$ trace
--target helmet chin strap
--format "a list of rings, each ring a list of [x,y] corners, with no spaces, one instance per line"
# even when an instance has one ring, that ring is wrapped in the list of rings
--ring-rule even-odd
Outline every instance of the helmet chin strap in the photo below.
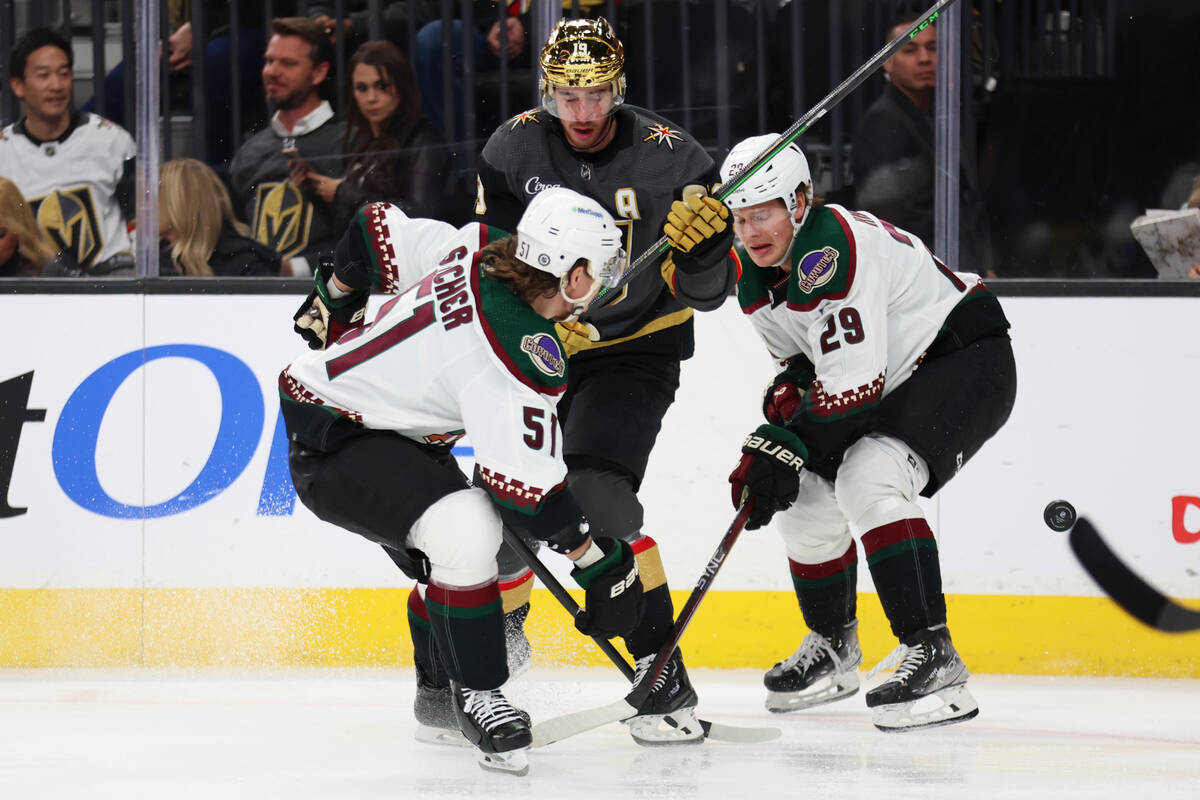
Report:
[[[787,262],[795,245],[796,240],[808,217],[812,207],[811,200],[806,196],[805,209],[799,221],[795,220],[794,215],[791,219],[793,230],[793,236],[787,248],[779,260],[774,266],[778,267]]]
[[[563,322],[576,320],[584,312],[586,304],[596,295],[600,287],[600,280],[594,280],[590,288],[583,296],[576,298],[570,296],[567,289],[570,272],[560,277],[560,296],[573,307],[570,314],[558,321]]]

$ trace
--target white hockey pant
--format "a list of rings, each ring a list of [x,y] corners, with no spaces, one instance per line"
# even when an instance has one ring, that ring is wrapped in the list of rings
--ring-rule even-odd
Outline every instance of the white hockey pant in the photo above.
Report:
[[[798,498],[789,508],[775,517],[776,525],[783,538],[788,557],[799,564],[820,564],[840,557],[849,549],[851,542],[851,524],[861,534],[892,522],[925,517],[915,498],[930,479],[926,463],[906,445],[895,438],[873,434],[860,439],[847,449],[835,481],[831,482],[809,472],[803,473]]]
[[[489,583],[497,577],[496,557],[502,541],[501,522],[497,511],[482,489],[471,488],[445,495],[427,509],[412,527],[408,537],[409,546],[425,552],[431,564],[430,579],[444,586],[467,587]]]

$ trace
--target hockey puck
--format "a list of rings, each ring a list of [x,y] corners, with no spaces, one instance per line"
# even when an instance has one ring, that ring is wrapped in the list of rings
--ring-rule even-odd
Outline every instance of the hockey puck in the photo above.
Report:
[[[1048,527],[1056,531],[1067,531],[1074,525],[1077,515],[1075,508],[1066,500],[1056,500],[1049,503],[1044,509],[1043,518]]]

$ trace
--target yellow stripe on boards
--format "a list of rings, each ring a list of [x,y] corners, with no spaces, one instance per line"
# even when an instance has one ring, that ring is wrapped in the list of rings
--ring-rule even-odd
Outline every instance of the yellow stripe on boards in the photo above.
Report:
[[[407,588],[378,589],[207,588],[201,589],[0,589],[0,665],[19,667],[149,667],[404,666],[412,664],[406,613]],[[983,595],[950,595],[947,599],[953,640],[973,673],[1133,675],[1147,677],[1200,677],[1200,634],[1165,634],[1140,625],[1105,598]],[[704,598],[681,644],[690,666],[765,668],[792,653],[806,632],[791,592],[713,591]],[[609,662],[597,648],[574,631],[570,618],[545,589],[535,589],[527,629],[538,665],[601,665]],[[896,645],[873,593],[859,596],[860,634],[866,668],[879,660]],[[673,592],[677,611],[689,592]]]

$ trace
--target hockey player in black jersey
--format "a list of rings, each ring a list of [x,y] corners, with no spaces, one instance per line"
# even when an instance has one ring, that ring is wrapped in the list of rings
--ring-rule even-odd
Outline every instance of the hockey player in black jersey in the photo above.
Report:
[[[672,628],[674,612],[656,542],[642,532],[643,510],[637,495],[662,420],[678,388],[680,362],[693,354],[693,309],[714,310],[730,295],[737,276],[727,209],[704,191],[717,177],[712,159],[686,131],[642,108],[625,104],[624,50],[608,23],[603,19],[560,20],[540,54],[543,106],[520,113],[500,126],[484,146],[480,166],[476,218],[509,230],[531,199],[549,187],[564,186],[596,199],[612,214],[624,232],[626,251],[633,256],[646,250],[666,232],[672,241],[671,251],[575,324],[557,328],[570,356],[571,382],[560,406],[569,484],[595,531],[627,541],[637,555],[647,606],[642,624],[624,640],[641,669],[648,665]],[[664,685],[629,723],[635,741],[657,743],[699,739],[705,735],[694,719],[695,697],[678,650],[666,670]],[[522,561],[505,547],[501,554],[501,577],[511,658],[528,660],[529,647],[522,631],[533,579]],[[667,713],[691,723],[672,728],[660,724]]]

